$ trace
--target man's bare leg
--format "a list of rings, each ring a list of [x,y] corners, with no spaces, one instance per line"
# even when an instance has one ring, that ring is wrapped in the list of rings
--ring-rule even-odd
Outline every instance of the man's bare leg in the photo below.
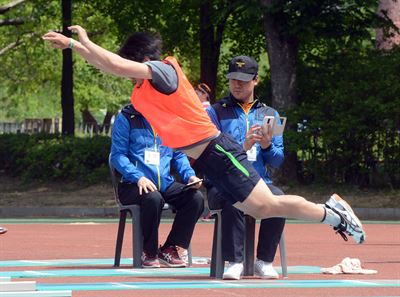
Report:
[[[320,222],[333,226],[335,230],[339,232],[346,241],[347,239],[344,233],[351,236],[358,243],[362,243],[366,237],[360,222],[349,205],[337,195],[337,197],[343,201],[336,207],[327,206],[313,203],[300,196],[292,195],[285,195],[277,196],[273,195],[264,181],[261,178],[248,197],[241,203],[234,203],[235,207],[252,216],[261,219],[273,217],[279,217],[299,219]]]
[[[294,195],[284,195],[274,196],[268,187],[262,179],[260,180],[253,190],[244,202],[234,204],[235,207],[252,216],[259,219],[263,219],[273,217],[281,217],[299,219],[311,221],[316,221],[320,222],[324,218],[325,212],[324,208],[320,205],[310,202],[300,196]]]

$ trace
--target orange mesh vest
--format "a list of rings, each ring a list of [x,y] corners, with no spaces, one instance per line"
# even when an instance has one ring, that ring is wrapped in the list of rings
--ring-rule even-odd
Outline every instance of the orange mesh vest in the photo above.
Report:
[[[217,134],[218,130],[209,118],[207,113],[204,109],[193,88],[174,57],[168,57],[162,62],[172,65],[177,73],[178,81],[178,86],[176,91],[169,95],[160,93],[152,86],[148,80],[144,80],[140,87],[137,83],[131,95],[131,101],[134,107],[148,120],[160,137],[164,145],[173,148],[180,148],[192,145],[200,142]]]

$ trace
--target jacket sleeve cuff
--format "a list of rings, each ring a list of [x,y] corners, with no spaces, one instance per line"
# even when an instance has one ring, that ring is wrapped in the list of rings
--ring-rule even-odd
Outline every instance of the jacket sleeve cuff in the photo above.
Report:
[[[140,180],[139,179],[143,177],[145,175],[141,172],[134,172],[136,173],[129,174],[126,178],[125,180],[124,178],[124,182],[136,183]]]
[[[261,150],[264,154],[264,152],[268,152],[271,151],[273,145],[272,141],[271,144],[266,148],[265,149],[261,148]]]

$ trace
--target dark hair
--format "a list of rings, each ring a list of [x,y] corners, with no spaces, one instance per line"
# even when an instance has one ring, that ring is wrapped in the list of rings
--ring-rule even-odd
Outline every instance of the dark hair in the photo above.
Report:
[[[197,85],[197,89],[206,94],[209,96],[210,96],[211,92],[211,88],[206,84],[205,83],[201,83]]]
[[[146,57],[152,60],[160,60],[161,51],[162,45],[162,41],[161,37],[158,33],[144,32],[136,32],[129,36],[119,50],[118,53],[121,57],[138,62],[143,62]]]

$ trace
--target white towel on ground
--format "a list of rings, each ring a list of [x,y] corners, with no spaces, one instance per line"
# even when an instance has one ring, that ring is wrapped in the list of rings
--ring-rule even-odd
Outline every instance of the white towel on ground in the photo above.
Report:
[[[346,257],[338,264],[334,266],[327,268],[321,268],[321,272],[325,274],[375,274],[378,272],[375,270],[367,269],[363,269],[361,265],[361,261],[359,259]]]

